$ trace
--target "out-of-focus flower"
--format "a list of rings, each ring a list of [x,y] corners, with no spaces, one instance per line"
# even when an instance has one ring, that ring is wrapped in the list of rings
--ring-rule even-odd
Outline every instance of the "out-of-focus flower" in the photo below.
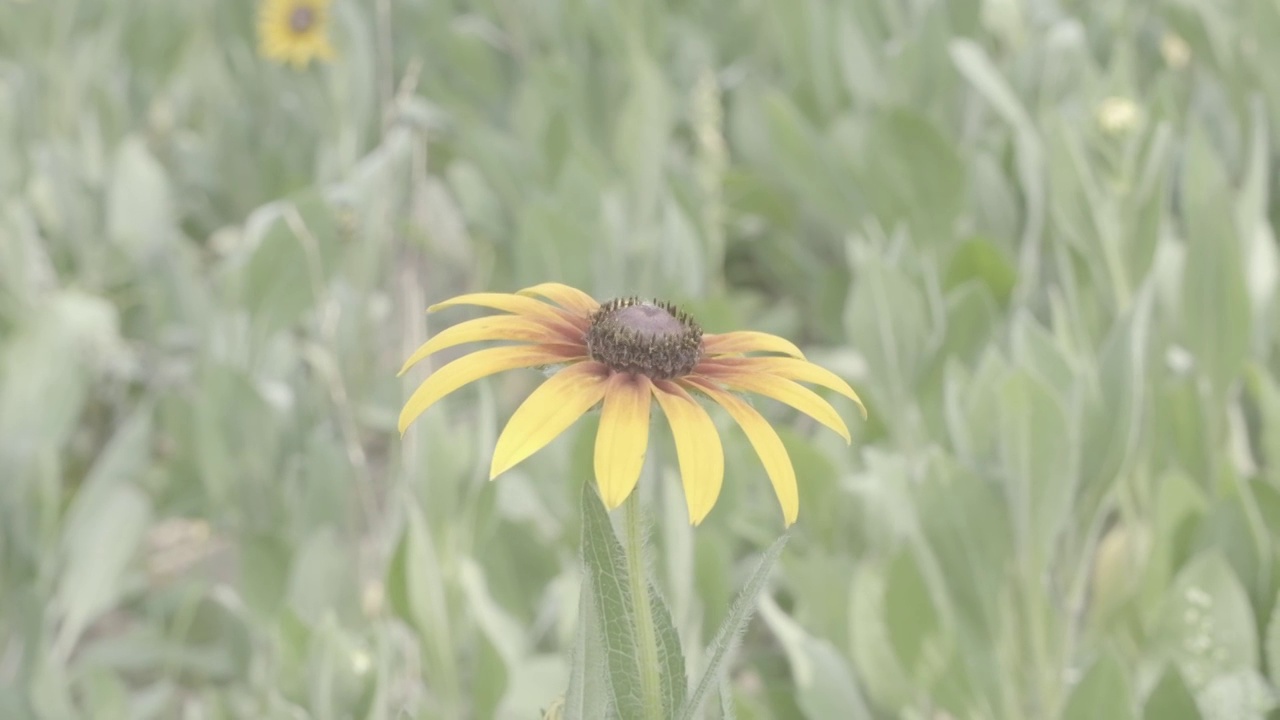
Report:
[[[1181,69],[1187,66],[1191,57],[1191,50],[1187,42],[1178,34],[1171,32],[1166,32],[1161,39],[1160,52],[1166,64],[1173,69]]]
[[[278,62],[291,64],[296,68],[303,68],[313,60],[328,60],[334,57],[334,49],[329,38],[330,0],[263,0],[258,17],[259,52],[264,57]]]
[[[1126,133],[1136,128],[1142,120],[1142,110],[1132,99],[1120,96],[1113,96],[1105,99],[1097,108],[1096,117],[1099,125],[1107,134],[1116,135]]]

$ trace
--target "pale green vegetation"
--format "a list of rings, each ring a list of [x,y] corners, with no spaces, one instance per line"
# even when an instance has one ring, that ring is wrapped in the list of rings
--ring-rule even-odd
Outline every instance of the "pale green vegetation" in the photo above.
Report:
[[[337,61],[298,72],[257,58],[250,1],[0,0],[0,718],[96,718],[537,718],[567,688],[579,594],[580,485],[590,476],[593,419],[492,484],[485,477],[499,425],[540,379],[532,370],[507,373],[448,397],[400,439],[395,414],[422,371],[395,378],[401,360],[432,331],[475,314],[424,315],[426,305],[472,289],[506,292],[556,279],[603,298],[636,293],[680,301],[712,331],[748,328],[783,334],[850,380],[868,402],[870,421],[834,397],[854,433],[853,446],[772,401],[755,402],[781,428],[801,479],[801,516],[725,673],[736,718],[970,720],[1254,720],[1274,711],[1280,672],[1280,415],[1276,155],[1280,126],[1280,6],[1273,0],[956,0],[540,1],[338,0],[333,11]],[[653,516],[652,571],[699,678],[706,645],[783,521],[758,459],[722,411],[727,460],[725,493],[702,527],[689,528],[664,424],[640,489]]]

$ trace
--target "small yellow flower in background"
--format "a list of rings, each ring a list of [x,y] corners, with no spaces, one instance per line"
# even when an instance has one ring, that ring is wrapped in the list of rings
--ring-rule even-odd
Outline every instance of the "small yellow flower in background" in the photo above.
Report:
[[[1130,98],[1118,96],[1111,96],[1102,101],[1096,112],[1097,123],[1107,134],[1116,135],[1126,133],[1134,129],[1141,123],[1143,114],[1141,108]]]
[[[1160,47],[1161,55],[1168,66],[1174,69],[1181,69],[1187,66],[1191,58],[1191,50],[1187,42],[1178,34],[1171,32],[1166,32],[1162,37]]]
[[[262,56],[283,63],[290,63],[296,68],[306,67],[313,59],[327,60],[334,58],[334,49],[328,37],[329,16],[331,0],[262,0],[258,18],[259,51]]]
[[[807,361],[796,346],[783,338],[751,330],[707,335],[689,315],[667,303],[626,297],[601,304],[576,288],[545,282],[514,294],[480,293],[463,295],[429,307],[429,312],[459,305],[479,306],[511,313],[467,321],[445,329],[416,350],[401,369],[400,374],[433,353],[464,343],[499,340],[525,343],[478,350],[442,366],[425,379],[404,405],[398,422],[401,433],[432,404],[469,382],[509,369],[559,365],[559,369],[517,408],[497,440],[490,471],[491,480],[547,445],[597,404],[602,404],[594,456],[596,481],[605,505],[612,510],[623,504],[637,483],[647,449],[652,397],[666,416],[672,429],[691,523],[698,525],[713,507],[721,490],[724,468],[723,449],[714,423],[695,396],[703,396],[722,406],[741,427],[763,463],[789,526],[797,519],[799,499],[794,469],[780,438],[765,419],[734,392],[751,392],[778,400],[814,418],[851,442],[850,432],[830,403],[796,381],[809,382],[840,392],[866,410],[853,388],[833,373]]]

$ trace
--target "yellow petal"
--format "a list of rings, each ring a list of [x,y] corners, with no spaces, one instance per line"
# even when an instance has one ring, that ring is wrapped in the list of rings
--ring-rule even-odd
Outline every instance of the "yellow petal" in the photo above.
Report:
[[[615,372],[610,378],[604,394],[604,400],[595,447],[595,472],[602,499],[608,509],[615,509],[624,502],[636,485],[643,465],[648,443],[651,382],[646,376]]]
[[[520,406],[511,417],[497,440],[491,465],[490,480],[496,477],[544,447],[568,428],[604,396],[607,370],[598,363],[588,361],[572,365],[558,372],[537,388]]]
[[[795,473],[787,452],[779,436],[762,416],[749,405],[731,393],[718,387],[713,383],[693,376],[681,381],[688,387],[692,387],[704,393],[725,408],[743,430],[761,460],[781,506],[786,527],[792,525],[798,516],[798,489]]]
[[[533,345],[489,348],[466,355],[442,366],[426,378],[409,398],[400,414],[398,426],[401,435],[415,419],[441,398],[464,385],[479,379],[505,370],[573,361],[575,348],[567,346]]]
[[[570,344],[573,340],[555,326],[544,321],[518,316],[505,315],[484,317],[460,323],[442,330],[416,350],[405,362],[398,374],[403,375],[409,368],[435,352],[466,343],[497,340],[520,341],[538,343],[551,343]],[[582,355],[586,354],[585,346]]]
[[[770,352],[779,353],[802,359],[805,357],[800,349],[788,340],[771,334],[753,331],[737,331],[720,334],[703,334],[704,351],[709,355],[715,355],[752,352]]]
[[[851,437],[848,429],[836,410],[825,400],[809,389],[791,380],[775,375],[723,371],[714,373],[710,377],[734,389],[760,394],[786,404],[810,416],[843,437],[847,443],[851,443]]]
[[[427,311],[432,312],[460,305],[472,305],[489,308],[533,318],[538,318],[564,324],[569,328],[583,329],[586,325],[586,318],[578,318],[559,308],[533,298],[514,294],[500,293],[472,293],[455,297],[430,306]]]
[[[862,415],[865,420],[868,415],[865,406],[858,395],[843,379],[826,369],[805,360],[781,357],[750,357],[746,358],[713,358],[704,360],[693,372],[712,374],[717,369],[731,370],[737,372],[773,374],[788,379],[814,383],[839,393],[852,400],[859,406]]]
[[[700,403],[672,381],[654,381],[654,395],[668,420],[674,440],[691,524],[699,525],[715,504],[721,491],[724,471],[723,448],[715,425]]]
[[[564,308],[584,317],[589,315],[599,309],[599,303],[589,295],[575,288],[560,283],[548,282],[529,287],[519,291],[518,295],[531,296],[540,296],[551,300]]]

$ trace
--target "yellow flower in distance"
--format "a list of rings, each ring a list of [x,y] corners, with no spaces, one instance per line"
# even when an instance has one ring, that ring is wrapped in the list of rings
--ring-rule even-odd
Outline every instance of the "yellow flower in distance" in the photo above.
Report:
[[[331,60],[335,53],[328,36],[329,15],[331,0],[262,0],[258,18],[259,52],[266,58],[284,63],[290,63],[296,68],[303,68],[314,59]]]
[[[780,502],[786,526],[796,521],[799,501],[795,471],[780,438],[764,417],[735,393],[750,392],[778,400],[807,414],[851,442],[850,433],[834,407],[797,381],[814,383],[845,395],[867,413],[854,389],[833,373],[809,362],[793,343],[776,336],[752,330],[706,335],[690,316],[668,303],[624,297],[601,304],[580,290],[557,283],[543,283],[515,293],[470,293],[430,306],[429,312],[466,304],[509,313],[466,321],[441,331],[411,354],[400,374],[433,353],[468,342],[515,341],[523,344],[483,348],[444,365],[426,378],[404,405],[398,422],[401,433],[432,404],[469,382],[509,369],[548,366],[560,367],[513,414],[497,441],[490,471],[491,480],[547,445],[598,403],[602,406],[594,453],[596,481],[605,506],[612,510],[624,503],[638,481],[647,448],[652,398],[666,416],[672,429],[690,520],[697,526],[718,500],[724,473],[723,449],[714,423],[696,396],[702,396],[722,406],[742,429],[761,460]]]

